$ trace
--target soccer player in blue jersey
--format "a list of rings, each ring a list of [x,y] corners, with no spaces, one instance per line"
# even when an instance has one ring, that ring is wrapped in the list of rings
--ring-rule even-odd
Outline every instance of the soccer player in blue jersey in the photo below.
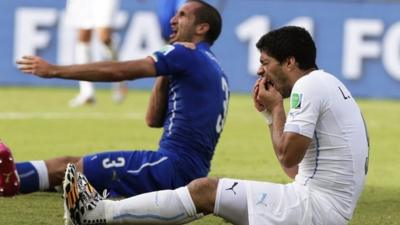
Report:
[[[68,162],[76,163],[79,171],[83,172],[98,191],[106,189],[114,196],[131,196],[150,191],[156,190],[176,188],[187,184],[194,179],[207,176],[215,148],[223,128],[227,113],[229,97],[229,90],[227,78],[216,59],[210,48],[221,32],[222,23],[220,14],[214,7],[200,0],[188,0],[171,20],[172,33],[169,38],[172,44],[144,59],[120,62],[111,61],[67,66],[52,65],[41,58],[36,56],[25,56],[18,62],[20,71],[46,78],[56,78],[92,81],[106,81],[111,82],[150,77],[157,77],[150,99],[146,120],[150,127],[163,127],[164,131],[161,138],[158,151],[113,151],[78,157],[63,157],[44,161],[17,163],[16,167],[21,179],[21,192],[26,193],[39,190],[44,190],[62,183],[66,166]]]

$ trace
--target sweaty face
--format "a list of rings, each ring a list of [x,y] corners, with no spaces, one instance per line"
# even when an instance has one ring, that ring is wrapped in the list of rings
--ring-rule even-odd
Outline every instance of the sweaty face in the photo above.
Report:
[[[257,73],[258,73],[259,76],[264,77],[272,83],[274,87],[282,96],[284,98],[290,97],[291,92],[292,88],[290,84],[288,79],[288,75],[286,74],[282,64],[280,63],[274,58],[270,56],[266,53],[265,52],[261,52],[260,59],[261,65]]]
[[[201,6],[200,3],[194,2],[191,2],[184,4],[176,14],[171,20],[170,23],[171,23],[172,33],[169,38],[170,38],[170,43],[179,42],[191,42],[195,33],[195,12],[197,8]]]

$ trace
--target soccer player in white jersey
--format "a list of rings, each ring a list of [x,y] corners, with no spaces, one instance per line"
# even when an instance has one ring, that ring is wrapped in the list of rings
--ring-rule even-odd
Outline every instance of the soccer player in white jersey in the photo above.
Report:
[[[78,31],[78,40],[75,47],[75,63],[80,64],[88,63],[92,61],[91,40],[92,40],[93,31],[97,31],[101,46],[100,53],[101,60],[117,60],[117,54],[112,40],[113,22],[119,7],[119,0],[67,0],[66,13],[67,23],[79,30]],[[95,101],[95,88],[93,83],[86,81],[79,81],[80,91],[77,96],[70,101],[70,106],[75,107],[87,104],[93,104]],[[123,82],[113,83],[113,99],[117,104],[123,101],[128,91],[126,83]]]
[[[349,90],[334,76],[317,68],[316,61],[316,47],[309,33],[304,28],[289,26],[269,32],[258,41],[257,46],[261,54],[260,59],[261,65],[258,73],[260,77],[254,86],[253,97],[256,109],[265,115],[270,132],[274,151],[283,169],[294,182],[282,184],[233,179],[200,178],[181,188],[148,193],[118,201],[105,200],[93,189],[84,176],[76,172],[74,166],[70,165],[66,172],[64,186],[67,212],[75,224],[117,224],[182,224],[195,220],[205,214],[213,213],[235,224],[244,225],[301,225],[336,225],[347,224],[351,218],[364,185],[368,164],[368,139],[365,124],[359,108]],[[290,108],[286,119],[283,98],[290,97]]]

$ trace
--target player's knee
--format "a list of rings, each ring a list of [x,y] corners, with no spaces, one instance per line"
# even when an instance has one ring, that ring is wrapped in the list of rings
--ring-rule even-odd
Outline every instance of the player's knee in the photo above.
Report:
[[[76,164],[80,159],[80,157],[64,156],[65,157],[60,157],[52,159],[46,160],[45,163],[48,171],[49,179],[50,186],[54,186],[59,185],[61,184],[64,177],[65,170],[69,162],[70,163],[74,163]]]
[[[64,157],[60,157],[48,160],[45,161],[48,168],[48,170],[55,171],[61,171],[65,170],[68,164],[68,163],[72,163],[76,164],[81,158],[82,157],[66,156],[62,156]]]
[[[83,165],[83,158],[80,158],[76,163],[77,171],[82,172],[82,174],[84,170]]]
[[[89,43],[91,39],[91,30],[89,29],[82,29],[79,31],[78,38],[78,39],[80,42]]]
[[[69,163],[73,163],[76,164],[81,158],[82,157],[67,156],[63,156],[65,157],[61,157],[59,162],[61,166],[65,169]]]
[[[108,46],[111,44],[112,40],[112,30],[109,28],[99,28],[98,34],[99,32],[99,38],[102,43]]]
[[[218,179],[214,178],[201,178],[194,180],[190,183],[189,182],[188,188],[194,203],[195,203],[197,211],[200,212],[207,214],[212,213],[214,208],[216,193],[218,185]]]
[[[206,195],[208,196],[216,192],[217,187],[218,183],[218,180],[214,178],[210,178],[206,177],[207,178],[202,178],[196,179],[189,183],[188,187],[191,194],[194,195],[200,195],[204,196]]]

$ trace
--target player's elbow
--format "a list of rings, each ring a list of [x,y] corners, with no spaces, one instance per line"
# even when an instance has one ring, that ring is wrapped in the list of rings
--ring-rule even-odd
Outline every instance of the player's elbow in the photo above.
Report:
[[[278,146],[278,157],[281,164],[283,166],[286,168],[290,168],[295,166],[299,164],[302,160],[303,159],[306,152],[311,141],[311,139],[295,134],[288,133],[290,134],[284,134],[284,139]]]
[[[290,168],[295,166],[298,165],[298,164],[299,163],[294,160],[284,156],[283,156],[279,158],[279,160],[282,166],[286,168]]]
[[[153,128],[159,128],[163,127],[163,124],[150,122],[147,121],[147,126]]]
[[[283,166],[284,171],[287,175],[289,178],[294,179],[295,179],[295,177],[298,173],[298,165],[296,165],[296,166],[288,168],[284,167]]]
[[[150,115],[147,115],[146,118],[146,123],[148,127],[155,128],[159,128],[163,127],[163,122],[159,120],[156,119]]]
[[[278,155],[278,159],[281,165],[286,168],[290,168],[295,166],[299,164],[299,162],[298,158],[294,157],[293,154],[289,154],[287,150],[282,148],[279,152],[281,153]]]

